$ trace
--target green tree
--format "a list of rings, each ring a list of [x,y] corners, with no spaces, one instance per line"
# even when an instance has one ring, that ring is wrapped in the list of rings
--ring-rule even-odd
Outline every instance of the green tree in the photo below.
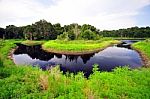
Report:
[[[0,38],[4,38],[5,30],[4,28],[0,28]]]
[[[25,39],[28,39],[33,40],[33,29],[31,25],[29,25],[25,27],[24,32]]]
[[[63,26],[62,28],[60,23],[55,23],[57,24],[53,24],[53,26],[57,34],[58,35],[63,34],[64,31]]]

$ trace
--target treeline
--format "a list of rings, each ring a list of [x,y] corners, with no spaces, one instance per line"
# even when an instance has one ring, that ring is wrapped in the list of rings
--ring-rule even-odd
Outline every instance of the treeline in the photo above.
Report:
[[[9,39],[21,39],[38,40],[50,40],[58,38],[59,39],[72,39],[70,40],[81,38],[83,37],[85,39],[94,39],[98,36],[99,30],[98,30],[93,26],[86,24],[82,25],[82,26],[75,23],[69,25],[65,25],[62,27],[60,23],[54,24],[50,24],[52,23],[45,21],[47,20],[40,20],[40,21],[33,23],[35,24],[19,27],[12,25],[6,26],[6,28],[0,28],[0,38]],[[90,35],[92,36],[89,36]]]
[[[133,27],[125,29],[114,30],[110,31],[106,30],[100,32],[100,34],[104,36],[105,37],[123,37],[138,38],[146,38],[150,37],[150,27],[146,26],[148,27],[140,27],[142,28],[137,27]]]
[[[68,25],[61,26],[61,24],[60,23],[54,24],[50,24],[52,23],[45,21],[47,20],[40,20],[40,21],[33,23],[35,24],[24,26],[19,27],[12,25],[6,26],[6,28],[0,28],[0,38],[7,39],[21,39],[38,40],[44,40],[61,39],[67,39],[71,40],[78,39],[86,39],[91,40],[89,39],[95,40],[93,39],[98,39],[101,37],[126,37],[139,38],[150,37],[150,27],[144,27],[138,28],[140,27],[134,27],[125,29],[113,30],[110,31],[106,30],[101,31],[95,27],[91,25],[87,24],[81,25],[75,23]]]

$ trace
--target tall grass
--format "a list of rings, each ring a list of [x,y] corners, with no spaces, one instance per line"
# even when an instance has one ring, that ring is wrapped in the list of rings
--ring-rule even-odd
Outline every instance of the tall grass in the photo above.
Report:
[[[68,99],[72,98],[79,99],[88,99],[86,98],[93,99],[105,98],[112,99],[119,99],[117,98],[124,99],[131,98],[135,99],[137,98],[144,99],[148,99],[150,96],[150,77],[150,69],[144,69],[144,68],[140,70],[137,69],[130,71],[127,67],[123,68],[118,68],[114,70],[114,72],[101,72],[96,71],[91,75],[89,79],[84,78],[83,73],[79,73],[76,75],[71,74],[65,75],[64,75],[60,72],[58,67],[51,69],[53,70],[47,71],[42,71],[38,68],[24,67],[13,68],[15,67],[12,68],[6,68],[0,69],[1,74],[5,75],[0,81],[1,86],[0,87],[0,98],[44,98],[48,99],[55,98],[61,99],[59,98]]]

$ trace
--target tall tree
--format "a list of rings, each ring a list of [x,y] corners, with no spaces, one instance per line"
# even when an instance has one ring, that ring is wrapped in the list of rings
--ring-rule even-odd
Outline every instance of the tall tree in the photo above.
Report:
[[[0,28],[0,38],[4,38],[5,30],[4,28]]]
[[[6,27],[5,31],[6,29],[5,33],[5,37],[9,39],[12,39],[16,37],[16,33],[15,35],[16,31],[16,26],[12,25],[6,26]]]
[[[63,34],[64,30],[64,28],[60,26],[62,25],[59,23],[55,23],[57,24],[53,24],[53,26],[57,34],[58,35]]]
[[[25,27],[24,31],[24,35],[25,39],[28,39],[33,40],[34,36],[33,38],[33,33],[34,31],[32,26],[30,25],[29,25]]]

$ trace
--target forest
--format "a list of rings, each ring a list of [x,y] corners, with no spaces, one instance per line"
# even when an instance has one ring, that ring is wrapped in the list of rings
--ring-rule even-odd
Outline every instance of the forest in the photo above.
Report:
[[[19,39],[36,40],[53,40],[58,38],[59,39],[69,39],[67,40],[83,39],[92,40],[97,39],[100,37],[118,37],[135,38],[146,38],[150,37],[150,28],[149,26],[145,27],[137,27],[137,26],[125,29],[113,30],[102,30],[102,31],[91,25],[87,24],[80,25],[76,23],[75,23],[68,25],[61,26],[61,24],[59,23],[53,24],[45,20],[41,20],[31,25],[23,26],[18,27],[14,25],[9,25],[5,27],[7,28],[0,28],[0,38],[7,39]]]

